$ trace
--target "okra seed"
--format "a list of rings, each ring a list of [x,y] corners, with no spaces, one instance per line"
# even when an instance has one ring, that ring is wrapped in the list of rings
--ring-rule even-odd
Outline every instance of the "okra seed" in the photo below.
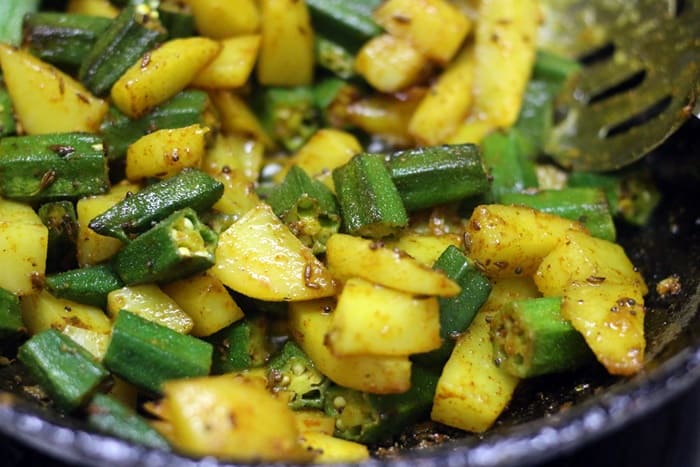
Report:
[[[292,366],[292,371],[294,375],[298,376],[304,373],[305,371],[304,365],[297,363]]]
[[[340,396],[336,396],[333,400],[333,404],[336,409],[340,409],[345,407],[347,403],[346,399],[344,397]]]
[[[179,256],[191,256],[191,250],[185,247],[178,247],[177,252]]]

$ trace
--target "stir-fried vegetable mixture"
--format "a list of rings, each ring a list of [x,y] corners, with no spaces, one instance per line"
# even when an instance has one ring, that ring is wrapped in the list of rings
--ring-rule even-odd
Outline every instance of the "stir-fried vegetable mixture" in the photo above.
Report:
[[[6,342],[20,342],[15,356],[55,409],[86,419],[95,429],[136,442],[189,455],[244,461],[357,461],[369,457],[368,444],[389,440],[412,423],[428,419],[474,433],[488,430],[507,406],[520,380],[600,364],[614,375],[632,375],[644,367],[644,281],[615,239],[615,220],[643,224],[654,204],[654,192],[639,174],[569,173],[541,161],[559,92],[577,76],[577,62],[538,49],[539,7],[537,0],[160,0],[79,0],[43,2],[4,0],[0,6],[0,328]]]

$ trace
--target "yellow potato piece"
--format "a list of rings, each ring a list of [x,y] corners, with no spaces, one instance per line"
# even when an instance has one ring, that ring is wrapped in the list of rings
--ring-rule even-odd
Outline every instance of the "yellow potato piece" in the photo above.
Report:
[[[178,304],[155,284],[143,284],[123,287],[109,293],[107,297],[107,311],[113,321],[121,310],[126,310],[148,320],[169,328],[179,333],[188,334],[193,327],[194,321]]]
[[[26,51],[15,49],[0,42],[0,66],[2,67],[3,77],[14,107],[16,115],[26,134],[35,134],[69,132],[97,132],[108,109],[107,102],[95,97],[80,83],[51,65],[40,60]]]
[[[642,295],[647,294],[647,288],[643,278],[633,265],[620,245],[601,239],[593,237],[585,233],[572,231],[566,234],[566,240],[560,244],[545,257],[534,275],[534,279],[540,291],[546,296],[561,296],[563,290],[570,282],[611,283],[632,283],[637,285]]]
[[[0,198],[0,265],[0,287],[15,294],[22,295],[30,294],[40,290],[43,284],[48,246],[48,230],[39,217],[29,205],[4,200]]]
[[[156,106],[164,102],[182,90],[189,84],[199,71],[205,67],[219,52],[221,45],[216,41],[201,37],[192,37],[181,39],[175,39],[166,42],[156,49],[147,53],[126,71],[112,87],[111,96],[114,103],[122,112],[133,118],[140,117]]]
[[[267,148],[272,148],[274,144],[263,128],[257,117],[252,111],[246,102],[238,95],[230,91],[214,91],[209,94],[215,107],[218,112],[222,129],[226,132],[253,138],[264,145]]]
[[[101,362],[107,350],[111,337],[109,333],[100,332],[73,325],[66,325],[62,330],[62,332],[84,348],[96,359]]]
[[[646,345],[644,333],[644,321],[645,313],[643,297],[635,283],[618,284],[608,283],[593,284],[585,283],[572,283],[563,290],[562,316],[570,321],[573,327],[581,333],[597,358],[611,374],[628,376],[636,373],[642,369],[644,362],[644,353]]]
[[[292,411],[284,402],[277,399],[256,381],[243,376],[223,375],[167,381],[162,387],[167,406],[167,417],[172,429],[169,439],[179,451],[191,456],[215,456],[221,459],[245,462],[301,462],[310,460],[312,456],[299,442],[299,434]]]
[[[202,169],[211,175],[234,172],[238,172],[252,183],[258,180],[263,163],[264,153],[264,145],[252,138],[234,134],[217,133],[214,138],[213,144],[208,148],[202,163]]]
[[[66,9],[67,13],[81,14],[95,16],[100,16],[110,18],[114,18],[119,14],[119,10],[107,0],[69,0]]]
[[[179,173],[182,169],[190,167],[200,167],[205,151],[205,136],[210,130],[197,124],[181,128],[157,130],[140,138],[128,147],[126,158],[126,177],[131,181],[138,181],[145,178],[167,178]]]
[[[380,5],[373,13],[373,19],[394,37],[401,38],[408,41],[426,56],[442,64],[448,63],[453,57],[463,42],[471,28],[471,22],[461,11],[449,2],[444,0],[388,0]]]
[[[123,242],[115,238],[101,235],[89,228],[89,222],[123,199],[129,193],[136,193],[140,186],[133,184],[122,184],[112,187],[109,193],[80,199],[76,205],[76,212],[79,226],[76,246],[78,263],[81,267],[100,263],[110,258],[124,246]]]
[[[431,267],[444,251],[448,247],[452,245],[457,247],[461,247],[461,240],[460,236],[453,234],[447,234],[438,236],[428,235],[423,235],[412,233],[404,233],[395,240],[384,241],[387,248],[398,248],[414,258],[421,263],[427,266]]]
[[[369,452],[367,446],[362,444],[334,437],[327,434],[316,432],[303,432],[301,439],[302,445],[308,450],[315,453],[314,462],[319,463],[351,463],[360,462],[369,459]]]
[[[537,289],[529,278],[510,278],[500,280],[494,283],[490,296],[464,334],[459,338],[453,351],[441,374],[436,388],[431,415],[432,420],[468,431],[483,432],[490,428],[508,404],[519,381],[517,377],[511,375],[495,365],[493,347],[491,342],[489,319],[503,304],[517,299],[532,298],[538,295]]]
[[[216,39],[222,39],[257,32],[260,26],[260,14],[256,0],[185,0],[186,4],[190,9],[194,17],[197,30],[201,35]]]
[[[312,409],[305,409],[303,410],[295,410],[294,413],[298,429],[301,433],[316,432],[328,435],[333,435],[335,428],[335,418],[326,414],[322,410]]]
[[[548,254],[560,243],[564,241],[569,230],[586,231],[582,224],[522,206],[482,205],[475,208],[465,230],[469,240],[469,257],[479,263],[489,277],[508,277],[533,275],[544,257]]]
[[[399,91],[417,82],[421,77],[427,65],[427,59],[411,43],[388,34],[384,34],[373,38],[364,44],[356,56],[354,66],[356,72],[361,75],[377,90],[388,93]]]
[[[224,185],[224,192],[220,199],[212,207],[220,213],[230,216],[233,221],[237,220],[245,214],[260,204],[261,200],[256,193],[254,182],[250,181],[241,171],[235,170],[211,175]]]
[[[111,330],[111,322],[101,309],[69,300],[58,298],[44,290],[36,294],[21,298],[22,319],[30,334],[35,334],[50,328],[63,331],[68,326],[78,327],[104,335],[109,337]]]
[[[474,66],[474,56],[473,47],[468,46],[464,49],[438,78],[437,82],[431,87],[419,104],[411,118],[409,125],[409,131],[416,140],[426,145],[433,145],[445,143],[448,137],[453,134],[466,117],[472,102],[472,95],[471,90],[473,82]]]
[[[346,282],[338,299],[337,305],[332,317],[327,339],[332,352],[339,356],[373,355],[382,356],[402,356],[430,351],[439,347],[442,343],[440,335],[439,305],[436,297],[417,297],[410,294],[381,286],[359,278],[351,278]]]
[[[260,53],[258,59],[257,77],[259,82],[264,85],[294,86],[311,84],[313,79],[314,61],[314,48],[313,31],[306,2],[295,0],[261,0],[262,24],[261,23],[262,39]]]
[[[455,296],[461,288],[441,272],[428,267],[397,249],[385,248],[381,242],[365,239],[344,234],[335,234],[328,239],[326,246],[326,258],[329,268],[336,277],[341,280],[346,280],[352,277],[359,277],[382,285],[413,294],[441,296]]]
[[[251,297],[271,301],[297,301],[332,296],[336,290],[335,281],[324,266],[313,254],[281,221],[266,204],[260,204],[245,214],[220,235],[216,252],[216,263],[211,270],[212,274],[220,279],[227,287]]]
[[[233,299],[228,291],[217,278],[209,274],[204,273],[171,283],[163,286],[162,290],[174,300],[183,311],[192,318],[194,324],[191,330],[191,334],[197,336],[208,336],[220,330],[243,317],[243,312]]]
[[[337,384],[369,393],[384,394],[401,393],[410,389],[411,362],[407,357],[377,356],[364,356],[338,357],[333,354],[325,342],[335,302],[331,299],[317,300],[291,303],[289,310],[289,330],[291,335],[313,362],[317,369]]]
[[[218,55],[195,76],[192,82],[193,86],[209,89],[229,89],[241,87],[246,83],[252,71],[256,61],[260,44],[260,35],[246,35],[221,40],[221,50]]]
[[[482,0],[479,9],[479,17],[475,32],[475,66],[473,115],[485,115],[486,119],[498,127],[508,127],[516,121],[521,107],[522,98],[534,63],[537,31],[540,21],[539,2],[535,0]]]

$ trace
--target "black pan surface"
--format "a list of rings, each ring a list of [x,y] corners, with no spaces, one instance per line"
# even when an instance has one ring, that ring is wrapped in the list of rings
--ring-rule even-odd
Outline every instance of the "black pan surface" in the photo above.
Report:
[[[659,424],[659,416],[675,406],[677,411],[691,411],[700,416],[698,397],[700,392],[700,181],[700,120],[692,119],[664,144],[642,162],[651,167],[665,198],[647,228],[642,229],[620,226],[620,236],[635,265],[641,269],[650,286],[646,327],[650,360],[644,372],[629,379],[612,378],[596,367],[574,374],[537,378],[520,387],[510,407],[488,434],[478,437],[430,424],[411,428],[393,443],[376,447],[377,458],[362,465],[369,466],[472,466],[495,467],[541,465],[587,465],[573,462],[582,446],[601,446],[617,456],[608,465],[634,465],[622,461],[624,453],[639,466],[661,464],[649,457],[643,458],[643,447],[628,438],[629,446],[618,446],[616,439],[622,429],[638,426],[638,433],[662,436],[669,429],[687,430],[675,434],[674,442],[663,445],[671,465],[695,467],[700,460],[700,423],[686,424],[681,417]],[[89,465],[158,465],[220,465],[213,459],[195,461],[169,453],[150,450],[92,432],[79,420],[62,416],[32,399],[21,384],[22,376],[15,365],[0,367],[0,431],[15,444],[15,452],[42,453],[65,463]],[[655,283],[672,274],[678,274],[683,290],[677,295],[662,297],[655,290]]]

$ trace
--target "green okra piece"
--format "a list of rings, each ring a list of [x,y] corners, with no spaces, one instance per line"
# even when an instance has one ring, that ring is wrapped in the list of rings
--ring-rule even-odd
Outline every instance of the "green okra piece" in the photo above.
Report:
[[[520,135],[518,131],[512,128],[506,131],[500,131],[494,132],[485,137],[481,146],[484,165],[491,178],[491,190],[485,194],[485,201],[499,203],[503,193],[521,192],[529,188],[538,188],[538,182],[533,161],[524,156],[520,143]]]
[[[170,450],[169,444],[146,420],[133,410],[116,399],[106,394],[96,394],[91,400],[87,408],[87,421],[90,426],[102,432],[136,444],[159,449]]]
[[[95,392],[100,385],[109,375],[108,371],[90,355],[90,353],[67,336],[52,328],[36,334],[18,348],[18,358],[24,365],[30,374],[50,397],[58,409],[68,412],[78,408]]]
[[[300,240],[316,254],[325,252],[325,242],[333,234],[338,232],[340,224],[340,217],[338,204],[332,192],[322,183],[309,177],[303,169],[295,165],[290,168],[283,182],[274,189],[268,196],[267,201],[274,211]]]
[[[483,167],[481,155],[478,147],[473,144],[460,144],[418,148],[394,152],[386,155],[386,164],[392,180],[396,186],[407,211],[412,211],[459,200],[486,192],[490,185]]]
[[[478,311],[488,298],[492,287],[487,277],[455,246],[449,246],[434,263],[433,268],[444,272],[447,277],[460,285],[460,291],[455,297],[439,297],[440,323],[440,334],[443,342],[440,348],[427,353],[411,356],[414,362],[432,368],[441,368],[449,358],[458,338],[470,325]]]
[[[177,280],[205,270],[214,265],[217,241],[218,237],[215,232],[201,222],[193,209],[186,208],[174,213],[129,243],[114,256],[112,263],[114,270],[126,285],[155,282],[160,283]]]
[[[9,337],[18,335],[25,332],[23,321],[21,315],[21,307],[19,297],[6,289],[0,288],[0,339],[8,339]]]
[[[351,2],[340,0],[306,0],[309,10],[314,31],[318,31],[322,35],[326,37],[332,37],[341,45],[354,53],[368,40],[382,33],[383,29],[372,20],[372,12],[379,2],[372,0],[358,0]]]
[[[123,287],[124,283],[109,264],[99,264],[81,268],[68,270],[45,276],[45,285],[52,295],[73,301],[105,309],[107,305],[107,295],[112,291]]]
[[[521,150],[525,158],[533,159],[543,152],[544,146],[554,123],[554,106],[559,87],[546,80],[539,80],[531,79],[527,85],[523,97],[520,113],[514,126],[518,131]]]
[[[47,227],[48,231],[47,270],[55,267],[58,269],[65,269],[61,266],[71,264],[75,256],[78,231],[78,227],[77,215],[73,203],[69,201],[55,201],[42,204],[38,210],[38,214],[43,224]]]
[[[269,136],[277,142],[285,149],[289,151],[294,151],[300,148],[316,131],[319,127],[319,115],[315,103],[312,88],[308,86],[296,86],[294,87],[266,87],[259,90],[254,97],[253,106],[260,119],[262,124]]]
[[[376,238],[380,238],[394,234],[408,224],[408,217],[400,195],[383,160],[383,155],[364,153],[355,156],[345,165],[333,170],[333,179],[340,208],[344,229],[350,234]]]
[[[267,341],[267,334],[268,322],[264,315],[260,314],[247,312],[245,318],[232,324],[226,328],[207,338],[214,348],[212,368],[212,373],[221,374],[251,369],[265,364],[270,354]]]
[[[568,187],[596,187],[604,190],[612,215],[621,219],[633,225],[642,226],[646,225],[654,210],[659,203],[661,198],[660,192],[653,181],[650,173],[643,169],[633,168],[619,172],[605,173],[579,172],[572,172],[569,176],[567,183]]]
[[[314,52],[317,65],[331,72],[338,77],[344,79],[349,79],[356,75],[354,69],[355,55],[349,51],[343,46],[332,40],[318,34],[314,36]]]
[[[361,95],[361,91],[359,87],[349,81],[335,77],[327,77],[317,81],[314,85],[313,89],[315,105],[321,114],[321,119],[324,125],[337,128],[342,128],[348,126],[346,114],[346,109],[347,105],[355,100]]]
[[[223,194],[223,184],[201,171],[196,169],[186,168],[174,176],[155,183],[125,198],[103,213],[92,219],[89,223],[89,227],[99,234],[118,238],[127,243],[131,240],[127,234],[134,234],[145,231],[174,212],[188,207],[196,211],[202,211],[211,207]]]
[[[94,94],[98,96],[105,96],[117,80],[148,51],[156,44],[164,39],[166,35],[164,30],[158,19],[157,12],[145,4],[137,6],[130,5],[124,8],[119,15],[96,41],[82,62],[78,74],[80,81]]]
[[[108,168],[101,139],[95,135],[84,133],[59,133],[8,137],[0,139],[0,195],[6,198],[26,202],[41,202],[65,199],[75,200],[82,197],[105,193],[109,188]]]
[[[14,117],[13,105],[8,91],[2,79],[2,75],[0,75],[0,138],[3,137],[14,134],[16,131],[16,123]]]
[[[0,3],[0,42],[16,46],[19,46],[22,38],[22,24],[24,16],[28,13],[36,12],[39,7],[40,0],[2,0]]]
[[[102,124],[100,130],[109,160],[117,160],[125,157],[128,146],[143,136],[160,129],[180,128],[196,124],[206,126],[207,115],[209,103],[207,94],[199,90],[186,90],[179,93],[144,116],[133,120],[121,112],[115,106],[111,107]]]
[[[56,12],[38,12],[24,16],[23,41],[31,53],[44,61],[60,67],[75,69],[79,67],[100,36],[104,34],[108,27],[112,24],[112,20],[102,17],[87,15]]]
[[[111,340],[103,360],[104,365],[112,372],[142,389],[156,394],[161,393],[161,384],[167,380],[208,375],[211,365],[213,349],[211,344],[191,336],[182,334],[125,310],[120,310],[113,325]]]
[[[335,419],[335,437],[362,443],[371,443],[387,439],[402,432],[411,425],[429,414],[439,376],[438,372],[416,365],[412,369],[410,389],[406,393],[387,395],[375,395],[331,384],[326,393],[324,412]]]
[[[167,31],[168,39],[184,38],[196,35],[196,30],[194,17],[191,13],[187,12],[185,8],[173,3],[174,4],[161,5],[158,9],[158,15],[161,23]]]
[[[506,193],[501,196],[501,203],[506,204],[521,205],[568,219],[581,222],[593,236],[614,242],[616,237],[616,230],[613,218],[605,194],[602,190],[594,188],[565,188],[558,190],[543,190],[536,193]]]
[[[310,359],[297,344],[292,341],[288,340],[279,351],[271,359],[268,364],[268,379],[273,391],[286,391],[292,394],[287,404],[294,410],[305,409],[323,409],[325,400],[326,392],[330,382],[327,377],[318,370]]]
[[[536,53],[535,61],[533,67],[533,79],[540,80],[544,80],[557,85],[561,86],[581,71],[582,65],[577,61],[552,52],[539,49]]]
[[[561,315],[561,297],[544,297],[514,301],[503,306],[495,313],[491,322],[491,334],[496,364],[508,372],[520,378],[527,378],[546,374],[562,372],[574,369],[592,360],[592,354],[582,335],[566,320]]]

